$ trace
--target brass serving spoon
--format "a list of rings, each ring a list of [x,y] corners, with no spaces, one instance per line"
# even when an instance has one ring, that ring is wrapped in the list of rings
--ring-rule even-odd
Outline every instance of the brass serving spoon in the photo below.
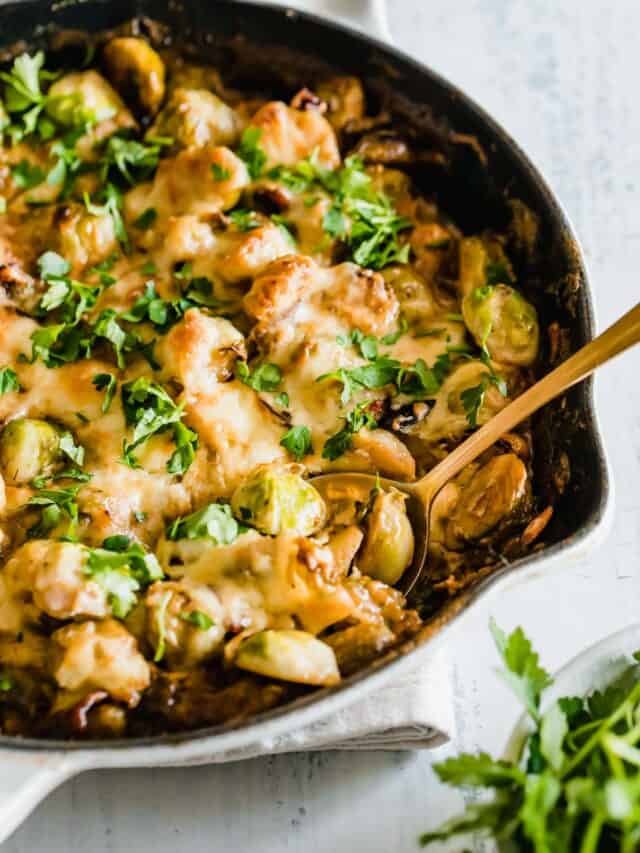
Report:
[[[412,562],[403,575],[398,585],[406,594],[414,587],[427,568],[429,523],[432,504],[439,491],[466,466],[522,421],[550,401],[589,375],[597,368],[640,341],[640,302],[613,325],[528,389],[469,437],[417,482],[407,483],[360,473],[331,473],[315,477],[312,482],[324,495],[328,495],[333,486],[339,490],[354,489],[361,493],[366,493],[377,486],[397,488],[408,496],[407,510],[414,532],[415,544]]]

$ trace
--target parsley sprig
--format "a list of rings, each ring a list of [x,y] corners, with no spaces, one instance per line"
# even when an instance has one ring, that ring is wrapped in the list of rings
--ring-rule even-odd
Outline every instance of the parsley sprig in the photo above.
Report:
[[[333,461],[338,458],[351,448],[353,443],[353,435],[357,433],[362,429],[375,429],[377,425],[377,419],[371,408],[371,402],[365,402],[357,405],[346,415],[344,427],[325,441],[322,454],[323,458]]]
[[[121,388],[121,398],[127,426],[133,427],[132,440],[123,442],[123,461],[131,467],[140,467],[133,451],[154,435],[171,429],[176,447],[167,464],[168,473],[184,475],[194,461],[199,436],[182,422],[184,413],[182,404],[177,405],[163,387],[145,377],[140,377],[134,381],[123,384]]]
[[[640,667],[632,663],[622,676],[603,690],[584,696],[563,697],[552,703],[543,714],[540,710],[540,698],[552,680],[542,666],[528,639],[520,627],[507,636],[493,623],[492,632],[504,666],[504,677],[528,711],[533,724],[518,761],[493,760],[487,753],[459,755],[433,766],[441,781],[456,787],[468,787],[494,792],[491,799],[470,803],[464,814],[423,835],[422,845],[476,831],[511,844],[514,850],[538,853],[564,853],[568,851],[636,851],[640,842],[640,779],[638,772],[640,757]]]
[[[185,539],[208,539],[217,545],[231,544],[238,536],[241,531],[241,527],[233,516],[229,504],[217,503],[211,503],[187,516],[176,518],[167,530],[167,538],[174,541]]]
[[[98,583],[108,594],[108,599],[114,616],[124,620],[136,602],[138,592],[153,582],[163,578],[163,572],[154,554],[146,551],[140,544],[133,542],[126,536],[114,535],[104,540],[102,547],[89,549],[84,570],[85,574]]]

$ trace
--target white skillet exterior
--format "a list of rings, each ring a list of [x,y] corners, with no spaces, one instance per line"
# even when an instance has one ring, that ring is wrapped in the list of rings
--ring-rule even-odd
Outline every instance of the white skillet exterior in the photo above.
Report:
[[[0,843],[11,834],[49,792],[71,777],[90,769],[141,767],[196,766],[232,759],[231,752],[249,747],[254,742],[265,743],[292,729],[292,715],[286,715],[242,729],[210,737],[199,737],[176,744],[152,744],[143,746],[91,749],[49,750],[0,747]],[[446,629],[426,645],[382,670],[369,676],[346,691],[328,695],[325,699],[295,712],[295,728],[301,728],[364,698],[369,693],[380,688],[384,682],[416,667],[419,661],[426,662],[448,635]],[[328,16],[386,42],[391,40],[385,8],[385,0],[297,0],[288,7]],[[568,560],[577,561],[602,540],[610,528],[613,514],[613,495],[611,491],[605,514],[598,525],[571,552],[565,547],[562,552],[545,560],[544,567],[546,573],[567,565]],[[515,577],[511,575],[492,585],[482,598],[498,596],[503,589],[524,583],[537,569],[532,566],[530,571],[526,566]]]

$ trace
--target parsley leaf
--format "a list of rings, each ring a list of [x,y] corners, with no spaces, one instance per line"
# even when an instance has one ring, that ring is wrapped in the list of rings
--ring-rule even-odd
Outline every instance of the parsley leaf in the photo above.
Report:
[[[520,627],[516,628],[508,637],[492,619],[490,627],[496,645],[505,666],[504,678],[534,719],[538,720],[538,710],[541,692],[552,683],[551,677],[539,664],[538,654],[533,650],[531,644]]]
[[[133,434],[130,442],[125,441],[123,445],[123,456],[126,463],[133,467],[137,465],[133,450],[153,435],[171,428],[176,448],[167,465],[168,473],[181,474],[186,472],[193,461],[198,441],[197,434],[181,423],[183,412],[183,405],[177,406],[169,395],[161,386],[145,377],[140,377],[121,386],[121,397],[127,425],[133,427]]]
[[[261,128],[251,127],[246,127],[242,134],[239,147],[236,153],[246,164],[250,177],[255,180],[261,176],[267,161],[266,154],[259,144],[262,134]]]
[[[227,214],[232,223],[237,227],[239,231],[244,232],[256,229],[260,226],[260,221],[255,212],[247,209],[241,209],[239,208],[231,211]]]
[[[73,486],[68,488],[54,489],[41,488],[27,501],[27,506],[40,508],[41,514],[39,522],[28,530],[28,537],[33,538],[43,538],[61,523],[65,517],[69,520],[67,531],[63,538],[72,540],[75,535],[75,529],[78,519],[78,505],[76,499],[80,486]]]
[[[163,573],[155,555],[145,551],[142,546],[129,540],[126,536],[112,536],[104,540],[101,548],[90,549],[84,571],[108,593],[110,605],[115,616],[122,619],[126,617],[136,602],[136,593],[154,581],[162,579]]]
[[[294,457],[299,462],[307,455],[313,452],[311,437],[311,433],[308,427],[304,426],[293,426],[283,436],[280,441],[280,445],[286,448]]]
[[[162,137],[156,137],[144,142],[129,138],[125,133],[118,133],[108,137],[101,159],[101,177],[103,182],[118,182],[130,185],[147,180],[152,177],[158,165],[162,149],[173,144],[173,140]]]
[[[108,183],[91,199],[86,191],[83,196],[86,209],[91,215],[98,216],[108,215],[112,221],[116,237],[126,251],[130,245],[122,214],[123,200],[122,194],[113,183]]]
[[[245,361],[238,360],[236,363],[236,375],[242,382],[258,392],[270,392],[276,390],[282,380],[282,376],[280,368],[276,365],[271,363],[262,363],[258,365],[251,371]]]
[[[16,373],[11,367],[2,367],[0,370],[0,395],[20,390],[21,386]]]
[[[211,164],[211,170],[213,177],[215,181],[222,181],[227,180],[231,177],[231,173],[229,169],[221,166],[221,165],[215,162]]]
[[[166,649],[166,612],[169,602],[172,598],[172,594],[171,590],[167,590],[163,595],[155,614],[157,638],[157,645],[153,660],[157,663],[161,661],[164,656]]]
[[[11,174],[14,182],[18,188],[26,190],[39,185],[45,180],[46,174],[38,164],[32,164],[28,159],[22,159],[19,163],[11,167]]]
[[[142,214],[133,222],[134,226],[139,229],[147,229],[152,227],[156,222],[158,215],[156,208],[149,207],[144,210]]]
[[[114,375],[110,373],[102,373],[100,374],[96,374],[92,379],[92,383],[98,391],[106,390],[105,396],[101,408],[102,413],[106,413],[108,412],[116,392],[117,383]]]
[[[238,536],[240,532],[240,527],[231,512],[231,508],[228,504],[212,503],[187,516],[176,518],[167,531],[167,537],[171,540],[209,538],[215,545],[224,545],[231,544]]]
[[[347,415],[345,419],[345,425],[340,431],[329,438],[325,443],[323,448],[322,457],[331,461],[338,458],[351,448],[353,441],[353,435],[364,428],[373,429],[377,428],[377,420],[369,408],[371,403],[367,401],[356,406]]]
[[[188,612],[184,611],[180,614],[180,618],[184,621],[190,623],[200,630],[209,630],[215,624],[213,619],[208,615],[202,611],[198,610],[193,610]]]
[[[60,438],[59,448],[67,457],[79,467],[83,466],[85,452],[83,447],[76,444],[71,432],[63,432]]]

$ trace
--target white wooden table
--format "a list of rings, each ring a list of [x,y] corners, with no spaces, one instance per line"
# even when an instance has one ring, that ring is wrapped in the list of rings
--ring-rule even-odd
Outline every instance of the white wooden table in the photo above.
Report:
[[[495,660],[486,625],[491,614],[507,629],[521,623],[535,641],[547,666],[556,668],[584,646],[640,618],[640,350],[603,370],[597,383],[599,404],[617,492],[614,527],[603,547],[551,577],[539,577],[504,592],[499,600],[477,608],[473,619],[452,639],[451,654],[458,734],[454,743],[435,754],[316,754],[272,758],[229,766],[193,769],[96,772],[79,777],[52,795],[1,849],[3,853],[66,853],[73,850],[83,853],[173,853],[177,850],[276,853],[304,850],[308,853],[406,853],[417,850],[417,834],[460,806],[460,798],[436,782],[430,763],[459,748],[500,750],[517,713],[516,704],[493,672]],[[590,264],[601,328],[637,301],[640,290],[640,105],[637,82],[640,77],[640,7],[635,0],[620,0],[607,4],[591,0],[391,0],[391,29],[398,44],[448,77],[476,98],[523,144],[562,199],[579,232]]]

